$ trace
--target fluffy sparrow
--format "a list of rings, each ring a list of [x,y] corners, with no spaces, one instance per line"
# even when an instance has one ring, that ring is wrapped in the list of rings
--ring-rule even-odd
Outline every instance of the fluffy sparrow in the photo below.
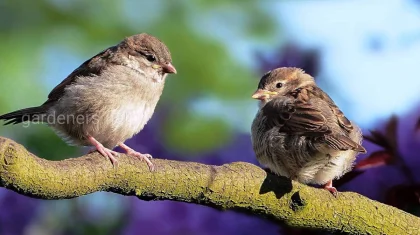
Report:
[[[46,102],[39,106],[23,109],[0,116],[0,119],[7,120],[5,124],[15,124],[28,121],[46,123],[55,130],[58,135],[71,145],[94,146],[93,151],[96,150],[106,157],[116,166],[118,153],[112,150],[115,146],[119,146],[126,151],[128,155],[134,156],[146,161],[150,170],[154,168],[149,154],[142,154],[125,145],[124,141],[141,131],[152,115],[163,90],[166,77],[168,73],[176,73],[175,67],[171,64],[172,60],[170,53],[166,45],[153,36],[144,33],[125,38],[122,42],[103,51],[85,62],[51,91]]]
[[[365,149],[361,146],[362,136],[360,129],[355,124],[348,120],[327,94],[318,87],[312,77],[299,68],[279,68],[266,73],[260,80],[257,91],[251,97],[260,100],[259,110],[252,124],[252,138],[253,148],[259,162],[267,167],[275,173],[306,184],[319,184],[336,196],[337,191],[332,185],[332,180],[338,178],[351,169],[358,153],[366,153]]]

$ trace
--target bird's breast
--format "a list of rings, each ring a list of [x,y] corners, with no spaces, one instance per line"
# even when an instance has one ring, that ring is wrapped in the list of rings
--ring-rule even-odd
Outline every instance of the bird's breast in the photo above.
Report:
[[[113,110],[112,119],[118,122],[114,125],[121,130],[123,130],[126,132],[132,132],[131,136],[132,135],[138,133],[150,119],[152,116],[157,102],[153,102],[144,100],[138,100],[122,104]]]
[[[148,79],[131,69],[120,66],[104,72],[99,76],[93,76],[79,77],[76,83],[66,88],[65,94],[55,106],[51,108],[50,112],[58,115],[71,116],[83,116],[90,122],[57,124],[53,126],[61,132],[68,139],[76,140],[81,144],[87,144],[83,142],[88,136],[92,136],[107,147],[114,147],[118,142],[122,142],[141,131],[152,115],[163,89],[163,84],[152,84]]]

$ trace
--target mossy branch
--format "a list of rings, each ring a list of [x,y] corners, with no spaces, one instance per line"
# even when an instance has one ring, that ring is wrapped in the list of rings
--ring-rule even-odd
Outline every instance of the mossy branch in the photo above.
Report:
[[[355,193],[340,193],[336,199],[327,191],[307,186],[269,174],[257,166],[247,163],[239,162],[218,166],[207,165],[196,163],[154,159],[156,171],[151,173],[144,162],[121,154],[118,168],[113,168],[110,162],[96,152],[79,158],[56,161],[50,161],[39,158],[30,153],[22,146],[9,139],[0,137],[0,186],[4,187],[24,195],[44,199],[61,199],[72,198],[100,191],[112,192],[128,196],[133,195],[142,200],[170,200],[194,203],[224,210],[233,209],[258,216],[262,216],[293,227],[310,228],[349,234],[420,234],[420,219],[393,207],[374,201]]]

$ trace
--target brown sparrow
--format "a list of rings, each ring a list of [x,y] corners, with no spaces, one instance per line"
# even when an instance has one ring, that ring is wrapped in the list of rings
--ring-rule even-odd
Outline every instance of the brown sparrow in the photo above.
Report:
[[[25,122],[41,122],[46,123],[55,130],[57,134],[70,144],[74,145],[91,146],[111,161],[114,166],[118,163],[115,157],[119,154],[111,149],[117,146],[122,147],[129,155],[134,156],[146,161],[150,170],[154,170],[150,155],[138,153],[126,145],[124,141],[141,131],[152,115],[163,90],[166,77],[168,73],[176,73],[175,67],[171,64],[172,60],[169,50],[163,43],[153,36],[144,33],[125,38],[122,42],[103,51],[85,62],[51,91],[46,102],[39,106],[23,109],[0,116],[0,118],[7,121],[4,125]]]
[[[267,73],[261,78],[257,90],[251,97],[260,100],[260,108],[252,124],[252,142],[258,161],[277,174],[307,184],[320,184],[336,196],[337,191],[332,185],[332,180],[338,178],[351,169],[358,153],[366,153],[365,149],[361,146],[362,138],[361,130],[355,124],[348,120],[327,94],[318,87],[312,77],[299,68],[278,68]]]

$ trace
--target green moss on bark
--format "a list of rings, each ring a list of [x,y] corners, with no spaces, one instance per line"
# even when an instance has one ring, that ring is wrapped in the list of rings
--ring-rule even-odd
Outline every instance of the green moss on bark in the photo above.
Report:
[[[48,161],[37,157],[30,153],[22,146],[8,139],[0,137],[0,185],[23,195],[44,199],[61,199],[72,198],[100,191],[114,192],[123,195],[133,195],[142,200],[172,200],[200,204],[223,210],[235,210],[268,218],[295,227],[316,229],[353,234],[387,234],[391,235],[412,234],[420,234],[420,219],[390,206],[374,201],[355,193],[340,193],[336,199],[327,191],[310,187],[267,173],[257,166],[247,163],[237,162],[220,166],[214,166],[195,163],[154,159],[156,171],[150,172],[143,161],[123,155],[119,157],[119,168],[113,168],[108,160],[96,153],[77,158],[60,161]]]

